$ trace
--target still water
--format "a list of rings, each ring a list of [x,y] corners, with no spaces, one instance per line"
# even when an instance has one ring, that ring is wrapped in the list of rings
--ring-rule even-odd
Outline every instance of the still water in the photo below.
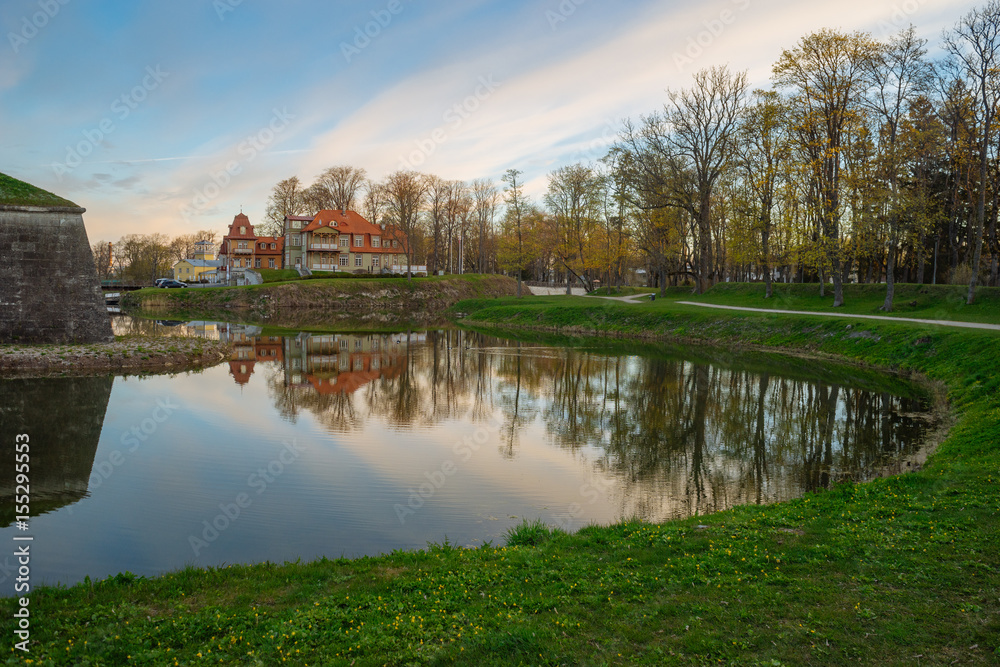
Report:
[[[149,576],[182,567],[367,555],[426,546],[429,541],[471,545],[502,543],[505,531],[527,517],[569,530],[634,517],[655,521],[716,511],[738,504],[773,502],[796,497],[844,478],[865,479],[899,465],[920,448],[934,425],[922,392],[901,382],[854,370],[774,357],[733,357],[725,353],[660,347],[578,349],[495,338],[465,331],[268,335],[253,327],[204,322],[155,324],[123,319],[117,326],[155,328],[160,334],[206,336],[235,342],[231,360],[203,371],[154,376],[0,380],[3,433],[28,432],[32,442],[31,517],[33,583],[71,583],[126,571]],[[4,541],[15,536],[12,461],[0,462]],[[9,596],[13,589],[13,557],[0,558],[0,591]]]

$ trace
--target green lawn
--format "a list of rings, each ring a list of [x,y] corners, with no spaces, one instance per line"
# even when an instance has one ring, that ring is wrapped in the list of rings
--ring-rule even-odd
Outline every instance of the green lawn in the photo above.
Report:
[[[292,281],[300,279],[298,271],[294,269],[255,269],[261,276],[264,283],[272,283],[277,282]]]
[[[945,441],[920,471],[864,484],[847,484],[780,505],[754,506],[658,525],[635,522],[583,529],[571,535],[531,522],[512,532],[506,544],[470,549],[437,544],[422,552],[398,552],[375,558],[188,570],[149,580],[126,574],[65,589],[45,588],[31,592],[33,664],[83,665],[304,664],[635,665],[996,665],[1000,657],[1000,333],[789,315],[730,314],[674,306],[670,299],[634,305],[590,298],[470,299],[455,306],[478,326],[709,341],[730,349],[758,347],[842,358],[875,368],[921,374],[945,386],[957,422]],[[12,638],[14,601],[4,600],[3,631]],[[9,664],[23,664],[27,656],[11,650]]]

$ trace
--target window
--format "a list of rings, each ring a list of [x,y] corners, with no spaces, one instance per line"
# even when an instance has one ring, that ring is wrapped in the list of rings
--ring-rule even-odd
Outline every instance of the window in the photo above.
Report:
[[[269,258],[268,262],[269,264],[269,268],[274,269],[275,267],[275,259],[273,258]]]
[[[355,266],[358,267],[362,267],[363,265],[363,256],[359,254],[355,254]]]
[[[398,242],[397,240],[393,240],[392,242],[392,246],[394,249],[398,247]]]
[[[267,248],[266,244],[262,242],[261,244],[260,242],[260,249],[263,250]]]
[[[364,239],[363,235],[355,235],[354,238],[354,246],[357,247],[363,247],[364,243]]]
[[[378,255],[374,255],[372,259],[372,266],[376,268],[380,267],[380,258]]]
[[[241,235],[246,233],[246,228],[245,226],[241,226],[240,229],[240,233]]]
[[[349,255],[345,254],[341,254],[339,258],[339,265],[343,267],[347,267],[349,264]]]
[[[349,244],[350,240],[348,236],[345,235],[340,237],[340,246],[344,248],[349,248]]]
[[[271,243],[269,248],[273,250],[276,249],[276,243]]]
[[[381,247],[380,246],[380,237],[376,236],[372,236],[372,247],[377,248]]]
[[[261,260],[260,258],[256,258],[255,263],[255,268],[261,268]]]

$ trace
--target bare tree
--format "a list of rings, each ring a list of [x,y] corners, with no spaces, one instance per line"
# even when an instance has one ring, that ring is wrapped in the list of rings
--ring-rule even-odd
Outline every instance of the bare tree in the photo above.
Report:
[[[291,215],[299,215],[305,213],[307,209],[303,188],[298,177],[293,176],[278,183],[274,187],[267,203],[264,221],[262,225],[263,236],[279,236],[284,234],[284,227],[285,217]]]
[[[904,161],[900,148],[900,125],[909,107],[917,97],[930,89],[932,69],[924,58],[926,41],[917,37],[912,25],[895,36],[878,50],[868,64],[868,75],[870,90],[869,105],[882,125],[880,135],[882,142],[880,154],[883,176],[886,185],[889,203],[888,217],[889,227],[886,267],[887,290],[882,310],[889,312],[893,310],[895,271],[901,234],[903,205],[901,200],[900,183]]]
[[[387,207],[387,198],[383,185],[369,179],[364,184],[363,215],[368,221],[377,226],[380,225],[386,213]]]
[[[455,272],[456,256],[458,254],[459,273],[461,273],[461,253],[464,247],[466,227],[469,220],[472,207],[472,198],[468,186],[462,181],[448,181],[448,190],[445,205],[445,234],[447,239],[448,257],[447,261],[449,274]],[[457,243],[459,247],[456,254],[455,243]]]
[[[446,206],[450,189],[450,183],[435,175],[427,175],[425,179],[427,216],[431,245],[428,261],[428,273],[436,273],[442,266],[442,262],[444,239],[444,229],[446,217]]]
[[[407,280],[412,280],[412,264],[414,240],[419,231],[420,219],[420,212],[423,208],[426,195],[426,185],[425,178],[417,172],[408,170],[400,170],[389,175],[383,185],[386,197],[387,219],[392,223],[386,227],[386,236],[391,240],[398,241],[402,246],[407,257]]]
[[[715,185],[730,164],[736,127],[747,88],[746,72],[732,74],[725,66],[698,71],[694,76],[694,85],[690,90],[668,91],[670,102],[661,113],[655,113],[643,118],[639,129],[626,122],[620,149],[624,151],[638,176],[637,183],[642,195],[632,203],[649,207],[674,206],[688,211],[694,220],[698,251],[697,290],[701,294],[713,283],[712,216],[712,196]]]
[[[328,168],[320,174],[313,186],[327,193],[330,208],[345,210],[354,210],[357,194],[366,180],[366,171],[362,168],[341,165]]]
[[[472,182],[472,189],[474,204],[474,221],[478,237],[477,271],[482,274],[487,272],[488,261],[487,244],[492,235],[496,212],[500,199],[500,194],[492,181],[488,179],[478,179]]]
[[[997,71],[1000,66],[1000,0],[990,0],[985,6],[972,10],[957,23],[955,27],[944,35],[945,49],[956,62],[968,81],[976,101],[975,110],[982,128],[979,149],[979,188],[975,219],[973,260],[967,300],[969,306],[974,303],[982,252],[989,155],[989,139],[1000,99],[1000,79]]]

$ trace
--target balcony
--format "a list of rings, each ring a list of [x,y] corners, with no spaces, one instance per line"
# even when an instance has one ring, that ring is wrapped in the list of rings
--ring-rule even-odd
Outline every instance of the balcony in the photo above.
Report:
[[[315,262],[309,266],[310,269],[315,270],[324,270],[335,271],[346,270],[347,267],[343,267],[336,263],[323,263]]]
[[[253,248],[235,248],[230,251],[234,254],[253,254]]]
[[[308,243],[308,250],[313,250],[332,251],[339,252],[340,248],[338,244],[334,243]]]

